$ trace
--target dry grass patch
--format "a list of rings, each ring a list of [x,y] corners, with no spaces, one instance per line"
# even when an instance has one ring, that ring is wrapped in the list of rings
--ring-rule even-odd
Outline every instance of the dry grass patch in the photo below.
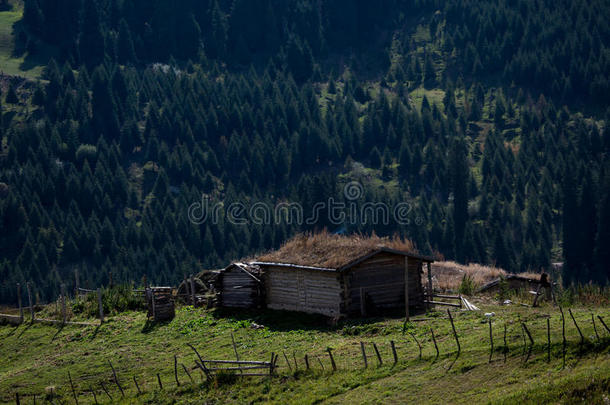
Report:
[[[507,276],[509,273],[501,268],[473,263],[468,265],[464,265],[451,261],[445,261],[441,262],[436,262],[432,264],[433,287],[438,290],[445,291],[457,291],[465,276],[468,277],[479,287],[498,278]],[[538,280],[541,275],[527,271],[526,273],[519,273],[518,275],[524,277]]]

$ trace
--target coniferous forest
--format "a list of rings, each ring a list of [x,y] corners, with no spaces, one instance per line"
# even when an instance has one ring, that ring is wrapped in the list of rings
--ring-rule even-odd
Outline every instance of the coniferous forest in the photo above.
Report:
[[[186,275],[275,247],[297,232],[319,230],[399,235],[413,240],[420,251],[464,263],[475,262],[496,265],[513,272],[548,270],[554,262],[563,262],[563,283],[608,282],[610,267],[610,5],[601,0],[390,0],[379,2],[352,0],[28,0],[7,3],[7,7],[23,7],[13,52],[18,55],[53,54],[37,80],[3,76],[0,121],[0,302],[15,302],[15,283],[32,282],[41,301],[53,299],[61,282],[72,282],[74,269],[78,267],[83,286],[146,280],[158,284],[174,284]],[[321,216],[315,223],[235,223],[221,215],[218,221],[191,222],[188,208],[204,196],[224,205],[293,202],[310,212],[319,201],[345,201],[344,185],[351,180],[363,183],[364,192],[359,202],[410,203],[409,223],[353,221],[338,225]]]

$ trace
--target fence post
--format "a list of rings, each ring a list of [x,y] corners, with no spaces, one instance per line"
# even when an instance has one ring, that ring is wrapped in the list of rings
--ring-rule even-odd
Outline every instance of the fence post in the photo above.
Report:
[[[583,334],[582,333],[580,328],[575,319],[571,310],[571,308],[568,308],[568,311],[578,332],[580,336],[581,340],[580,343],[581,345],[585,343],[585,339]]]
[[[447,309],[447,313],[448,313],[452,328],[455,339],[457,344],[458,350],[458,355],[460,354],[461,350],[461,349],[458,337],[457,332],[454,325],[453,319],[451,313],[449,309]]]
[[[436,353],[436,358],[438,358],[440,353],[439,352],[439,351],[435,336],[432,328],[430,328],[430,330],[433,342],[435,347]]]
[[[506,362],[507,356],[509,349],[507,342],[506,336],[507,334],[507,326],[505,322],[504,327],[504,333],[503,337],[504,345],[504,351],[503,349],[504,355],[504,362]]]
[[[17,283],[17,293],[18,305],[19,309],[20,323],[23,323],[24,317],[22,305],[21,294],[21,287],[20,283]]]
[[[79,404],[78,399],[74,386],[71,376],[70,371],[68,371],[69,380],[72,392],[76,405],[78,405]]]
[[[392,351],[394,360],[394,364],[396,364],[398,362],[398,358],[395,346],[395,342],[394,341],[390,341]]]
[[[30,309],[31,321],[33,323],[35,319],[35,315],[34,310],[32,297],[30,281],[26,283],[28,297],[28,301]]]
[[[177,355],[174,355],[174,373],[177,386],[180,386],[180,383],[178,377],[177,363],[178,365],[177,359]]]
[[[380,367],[383,363],[382,359],[381,357],[377,346],[376,343],[373,342],[373,344],[374,350],[378,359],[378,360]]]
[[[337,371],[337,369],[335,361],[333,356],[332,351],[330,348],[327,348],[327,351],[330,357],[331,362],[333,370],[333,371]]]
[[[98,305],[99,311],[100,323],[101,325],[104,321],[104,314],[102,300],[102,292],[100,288],[97,289]]]
[[[122,397],[125,397],[124,392],[119,382],[118,377],[116,371],[111,362],[110,360],[109,363],[109,364],[112,370],[113,375],[115,383],[119,389],[121,393]]]
[[[288,366],[290,370],[291,373],[292,371],[292,365],[291,365],[285,352],[286,351],[283,351],[283,355]]]
[[[193,275],[191,273],[190,277],[191,295],[191,299],[193,307],[195,307],[196,303],[195,298],[195,284]]]
[[[366,369],[368,366],[367,358],[365,350],[365,346],[363,342],[362,341],[360,342],[361,350],[362,354],[364,363],[364,368]]]
[[[489,327],[490,345],[490,350],[489,363],[491,363],[493,354],[494,346],[493,340],[492,323],[491,316],[489,319]]]
[[[600,340],[600,338],[597,330],[595,321],[593,313],[591,313],[591,317],[593,325],[594,330],[596,337],[597,340]]]
[[[74,297],[77,298],[78,298],[79,294],[79,278],[78,269],[76,268],[74,269],[75,283],[75,293]]]
[[[136,388],[138,392],[138,394],[141,394],[142,393],[140,389],[139,385],[135,376],[134,374],[133,379],[133,380],[135,384]],[[190,378],[190,375],[189,376]]]
[[[62,322],[65,326],[67,318],[66,298],[65,284],[62,283],[60,287],[61,288],[62,306]]]

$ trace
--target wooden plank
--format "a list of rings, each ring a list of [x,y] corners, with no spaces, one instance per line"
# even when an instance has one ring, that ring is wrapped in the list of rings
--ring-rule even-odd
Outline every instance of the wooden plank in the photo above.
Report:
[[[448,303],[444,302],[434,301],[425,300],[424,303],[428,304],[439,305],[449,306],[454,307],[461,308],[461,305],[459,304]]]

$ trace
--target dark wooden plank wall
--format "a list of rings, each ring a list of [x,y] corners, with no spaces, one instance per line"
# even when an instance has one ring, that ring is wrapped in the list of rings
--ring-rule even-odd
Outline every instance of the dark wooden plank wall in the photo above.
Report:
[[[340,315],[340,307],[342,300],[342,291],[339,281],[339,274],[335,272],[329,272],[286,267],[264,266],[267,307],[272,309],[296,311],[321,314],[334,317]]]
[[[393,308],[404,307],[405,294],[404,289],[404,256],[389,253],[381,252],[346,271],[344,280],[346,288],[348,301],[345,306],[350,314],[359,314],[361,309],[360,287],[368,297],[367,308],[372,305],[376,308]],[[422,262],[413,258],[409,258],[409,307],[422,307],[424,298],[421,282],[421,270]]]
[[[261,305],[261,288],[256,280],[244,271],[236,267],[232,267],[222,273],[222,305],[227,307],[246,308],[255,308]]]

